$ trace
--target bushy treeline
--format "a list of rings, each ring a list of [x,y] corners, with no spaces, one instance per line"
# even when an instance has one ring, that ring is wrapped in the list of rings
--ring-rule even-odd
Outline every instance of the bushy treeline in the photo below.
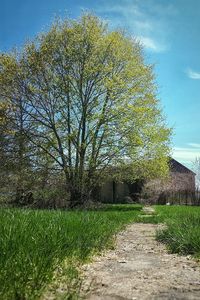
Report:
[[[47,155],[31,143],[27,136],[23,133],[23,112],[13,107],[8,103],[2,102],[0,105],[0,120],[1,124],[0,129],[1,146],[0,147],[0,200],[1,204],[6,203],[12,204],[16,206],[31,206],[41,208],[47,207],[52,208],[66,206],[67,194],[62,174],[60,169],[56,168],[52,159]]]

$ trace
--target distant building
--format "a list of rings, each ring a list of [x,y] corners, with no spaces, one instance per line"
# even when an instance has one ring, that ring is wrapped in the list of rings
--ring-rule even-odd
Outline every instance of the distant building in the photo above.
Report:
[[[132,184],[125,182],[116,182],[112,180],[105,183],[101,188],[100,195],[100,199],[102,202],[115,203],[119,203],[135,201],[136,202],[141,201],[145,201],[153,203],[163,203],[167,202],[171,199],[174,201],[181,202],[185,199],[191,197],[195,192],[195,173],[174,159],[172,158],[169,163],[170,172],[169,174],[169,178],[165,179],[155,179],[145,183],[139,182],[139,181]]]

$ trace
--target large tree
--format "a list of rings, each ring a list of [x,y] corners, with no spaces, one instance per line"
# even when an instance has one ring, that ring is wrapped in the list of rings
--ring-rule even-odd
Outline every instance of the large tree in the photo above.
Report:
[[[0,63],[0,93],[2,98],[12,104],[18,111],[22,113],[25,121],[22,128],[23,134],[35,146],[39,148],[54,161],[65,174],[67,188],[70,192],[72,201],[84,202],[87,198],[92,196],[95,187],[101,183],[112,167],[116,170],[124,170],[122,177],[133,181],[136,178],[157,176],[167,173],[167,163],[169,152],[169,141],[170,131],[165,124],[156,94],[156,88],[152,66],[145,64],[140,43],[120,31],[110,31],[105,23],[95,16],[86,13],[78,20],[67,20],[56,22],[47,33],[43,33],[34,41],[27,44],[21,53],[1,56]]]

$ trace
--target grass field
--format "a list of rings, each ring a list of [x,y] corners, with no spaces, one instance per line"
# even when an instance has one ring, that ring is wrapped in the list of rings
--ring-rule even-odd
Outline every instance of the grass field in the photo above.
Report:
[[[99,252],[106,248],[112,246],[113,236],[127,224],[133,222],[165,223],[169,226],[165,230],[158,232],[157,239],[166,243],[171,251],[186,254],[192,254],[200,257],[200,207],[169,206],[156,206],[156,215],[152,217],[142,218],[140,216],[142,207],[139,205],[110,205],[103,209],[96,211],[46,211],[11,209],[0,209],[0,299],[4,300],[9,300],[38,299],[45,287],[51,282],[54,275],[67,261],[67,269],[65,266],[65,275],[69,280],[69,288],[70,286],[70,281],[78,277],[76,266],[85,262],[94,254]],[[73,290],[69,290],[68,299],[72,299]]]
[[[157,232],[157,240],[166,243],[169,249],[172,253],[176,253],[185,254],[185,255],[190,254],[200,258],[200,207],[178,206],[166,207],[168,206],[157,206],[156,210],[159,216],[158,216],[156,221],[162,223],[167,223],[167,228],[161,231]]]
[[[124,225],[134,221],[142,206],[115,206],[108,206],[106,210],[83,212],[45,211],[40,211],[13,209],[0,209],[0,299],[21,299],[37,299],[43,290],[46,284],[52,281],[52,277],[58,266],[62,267],[63,261],[67,259],[69,264],[66,274],[70,279],[77,275],[73,267],[73,262],[82,263],[86,261],[91,255],[100,251],[103,249],[112,245],[112,238],[115,233],[121,229]]]
[[[190,254],[200,259],[200,207],[182,206],[161,206],[154,206],[157,213],[153,216],[150,216],[146,218],[142,218],[138,217],[136,222],[155,223],[164,223],[167,225],[166,229],[158,231],[156,236],[157,240],[162,242],[166,244],[170,252],[183,254],[185,255]]]

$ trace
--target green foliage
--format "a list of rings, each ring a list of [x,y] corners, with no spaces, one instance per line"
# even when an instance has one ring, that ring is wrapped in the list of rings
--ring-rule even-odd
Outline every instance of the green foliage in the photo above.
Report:
[[[0,214],[0,271],[0,298],[5,300],[24,299],[37,299],[42,292],[45,286],[52,280],[53,276],[58,269],[63,267],[69,284],[69,294],[70,292],[70,283],[73,278],[77,276],[75,268],[79,263],[83,263],[93,254],[98,252],[107,247],[112,245],[112,238],[115,233],[121,229],[123,225],[133,221],[141,208],[140,206],[123,205],[125,206],[109,206],[101,211],[80,212],[48,211],[38,211],[14,209],[1,209]],[[68,268],[64,268],[64,260]]]
[[[6,169],[10,170],[11,165],[10,160],[10,148],[11,138],[13,135],[13,129],[9,121],[10,121],[10,112],[11,108],[9,104],[5,102],[1,101],[0,102],[0,142],[1,140],[0,147],[0,158],[1,162],[0,169],[1,172],[5,171]]]
[[[69,195],[67,193],[66,188],[56,182],[55,185],[51,186],[45,186],[42,188],[38,188],[35,192],[34,190],[33,197],[34,201],[33,206],[34,208],[53,209],[51,208],[58,209],[66,209],[67,207],[67,203],[70,199]]]
[[[0,193],[5,194],[8,201],[15,194],[17,189],[26,189],[30,188],[30,177],[33,182],[32,172],[33,174],[33,166],[30,157],[33,156],[33,152],[34,148],[29,146],[31,145],[24,134],[25,123],[25,118],[22,109],[14,107],[13,103],[8,103],[7,99],[3,98],[5,100],[0,102],[0,162],[1,160],[0,169]]]
[[[141,46],[134,39],[119,31],[109,31],[107,24],[97,17],[90,14],[83,14],[79,20],[67,20],[55,22],[48,32],[43,33],[32,42],[26,44],[22,52],[18,54],[14,53],[1,55],[0,60],[0,96],[13,105],[25,120],[19,134],[19,138],[22,147],[24,135],[33,146],[38,148],[52,160],[54,166],[58,167],[65,173],[66,183],[73,197],[77,197],[82,201],[88,198],[96,186],[102,183],[109,166],[117,166],[120,171],[119,177],[133,181],[138,178],[146,178],[159,176],[168,173],[167,160],[170,151],[169,146],[170,132],[165,123],[156,94],[156,87],[152,67],[144,62]],[[127,163],[129,164],[129,173],[125,172]]]

